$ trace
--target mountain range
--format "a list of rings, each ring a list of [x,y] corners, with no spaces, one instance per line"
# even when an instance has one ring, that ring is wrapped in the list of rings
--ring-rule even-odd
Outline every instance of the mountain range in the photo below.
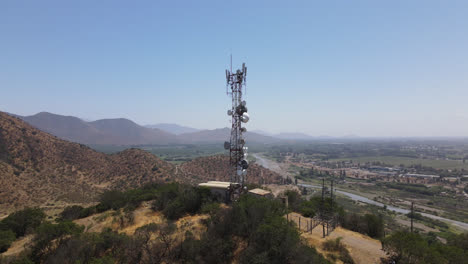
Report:
[[[146,126],[142,126],[130,120],[122,118],[112,119],[104,119],[88,122],[73,116],[64,116],[46,112],[42,112],[37,114],[29,116],[22,116],[10,114],[23,120],[36,128],[65,140],[90,145],[120,145],[124,146],[139,145],[156,145],[179,144],[204,143],[220,143],[229,140],[229,128],[209,130],[199,130],[174,124],[163,124]],[[272,137],[261,135],[256,133],[246,132],[246,140],[255,143],[269,143],[278,142],[278,139]]]
[[[186,133],[191,133],[200,131],[200,129],[193,128],[176,124],[166,123],[161,123],[159,124],[149,125],[145,125],[145,127],[152,128],[156,128],[173,134],[178,135]]]
[[[115,154],[108,155],[94,150],[82,144],[69,142],[42,131],[26,123],[19,118],[0,112],[0,216],[9,211],[27,206],[35,206],[59,202],[82,203],[95,201],[104,190],[115,189],[126,189],[143,185],[150,182],[167,181],[179,181],[193,183],[209,180],[228,180],[228,157],[220,156],[198,158],[191,162],[177,166],[163,160],[144,150],[131,148]],[[249,169],[249,181],[257,183],[268,182],[278,183],[282,178],[277,174],[253,163]],[[73,120],[80,130],[82,125],[76,119],[67,116],[66,120]],[[108,120],[96,123],[102,125],[108,125]],[[133,127],[135,123],[121,122]],[[94,131],[93,127],[85,126],[84,128]]]

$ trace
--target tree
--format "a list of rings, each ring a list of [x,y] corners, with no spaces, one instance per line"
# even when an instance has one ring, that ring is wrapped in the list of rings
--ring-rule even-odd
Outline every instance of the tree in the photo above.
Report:
[[[383,247],[392,260],[393,260],[397,263],[416,264],[435,263],[445,263],[446,261],[442,258],[438,252],[430,248],[426,240],[419,234],[402,231],[394,233],[388,237],[383,240]]]
[[[43,258],[50,253],[51,249],[56,245],[61,243],[63,239],[67,239],[67,236],[73,235],[77,235],[83,232],[84,228],[83,226],[79,226],[72,222],[68,221],[64,221],[57,224],[53,224],[49,222],[45,222],[38,227],[35,238],[35,245],[33,251],[34,259],[38,260]],[[50,242],[54,241],[54,243]]]
[[[6,230],[11,229],[16,235],[16,237],[20,237],[35,230],[44,220],[46,216],[42,210],[38,208],[28,208],[21,210],[11,214],[7,217],[1,221],[0,230]]]
[[[72,205],[74,206],[67,206],[60,214],[60,215],[59,219],[63,221],[63,220],[67,220],[69,221],[77,219],[81,217],[83,213],[84,209],[83,207],[76,205]]]
[[[367,225],[367,234],[372,237],[375,238],[379,238],[383,237],[384,226],[382,217],[371,214],[367,214],[366,213],[365,218]]]

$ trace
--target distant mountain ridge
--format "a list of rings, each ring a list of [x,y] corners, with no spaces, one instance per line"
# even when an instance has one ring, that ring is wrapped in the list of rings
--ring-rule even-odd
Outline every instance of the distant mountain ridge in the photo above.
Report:
[[[88,122],[73,116],[64,116],[46,112],[42,112],[35,115],[29,116],[17,116],[31,125],[43,131],[54,135],[60,138],[71,141],[84,144],[109,145],[129,145],[152,144],[165,144],[178,143],[178,138],[174,135],[158,129],[147,128],[139,125],[130,120],[122,118],[112,119],[104,119]]]
[[[188,133],[179,135],[179,139],[183,142],[194,143],[214,143],[219,142],[229,141],[230,137],[230,128],[224,127],[226,128],[221,128],[210,130],[203,130],[196,132],[192,133]],[[252,132],[247,131],[245,134],[245,139],[247,142],[258,143],[267,143],[265,144],[273,143],[281,141],[276,138],[259,134]]]
[[[153,128],[141,126],[130,120],[122,118],[110,119],[104,119],[88,122],[76,117],[59,115],[46,112],[41,112],[31,116],[22,116],[10,114],[23,120],[36,128],[65,140],[90,145],[119,145],[123,146],[142,145],[194,144],[195,143],[221,143],[225,141],[229,141],[230,129],[226,128],[210,130],[199,130],[174,124],[166,124],[162,126],[167,130],[174,129],[178,134],[169,133],[160,128]],[[280,139],[251,132],[247,132],[245,137],[247,141],[254,143],[271,143],[278,142]],[[179,133],[183,131],[192,131],[194,132]]]
[[[295,140],[310,140],[315,139],[317,138],[303,133],[280,133],[275,135],[274,136],[274,137],[282,139]]]
[[[200,131],[200,129],[192,128],[193,127],[182,126],[177,124],[167,123],[159,123],[161,124],[149,125],[145,125],[145,127],[152,128],[156,128],[173,134],[178,135],[186,133],[191,133]]]

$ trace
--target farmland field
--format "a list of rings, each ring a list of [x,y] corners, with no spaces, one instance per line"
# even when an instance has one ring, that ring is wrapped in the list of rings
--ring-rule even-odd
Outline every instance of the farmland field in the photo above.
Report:
[[[373,162],[379,162],[391,165],[398,166],[402,164],[405,166],[417,165],[421,165],[425,167],[431,167],[441,169],[468,169],[468,162],[464,163],[460,160],[450,160],[438,159],[440,160],[432,159],[420,159],[403,157],[391,156],[374,156],[372,157],[369,156],[365,157],[344,158],[336,159],[330,159],[329,162],[346,161],[351,160],[356,163],[356,162],[360,163]]]

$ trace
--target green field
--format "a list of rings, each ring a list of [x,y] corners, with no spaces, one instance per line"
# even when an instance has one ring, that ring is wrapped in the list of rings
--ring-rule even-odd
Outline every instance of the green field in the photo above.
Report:
[[[381,162],[387,164],[398,166],[402,164],[406,166],[417,165],[421,165],[426,167],[430,167],[442,169],[468,169],[468,162],[464,163],[458,160],[445,160],[423,159],[419,159],[403,157],[391,156],[376,156],[372,157],[358,157],[350,158],[330,159],[329,162],[347,161],[351,160],[355,163],[377,162]]]

